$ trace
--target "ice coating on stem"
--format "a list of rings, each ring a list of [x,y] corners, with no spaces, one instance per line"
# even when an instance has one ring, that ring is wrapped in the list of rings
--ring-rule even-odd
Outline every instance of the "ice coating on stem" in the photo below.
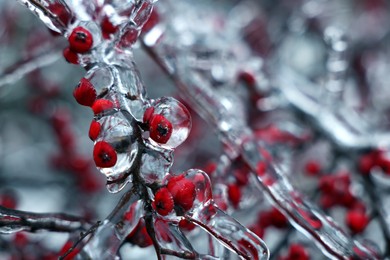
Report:
[[[87,257],[91,259],[114,259],[117,255],[119,248],[125,239],[137,225],[139,220],[143,213],[142,204],[138,196],[131,191],[129,191],[122,197],[119,208],[112,213],[101,225],[83,248],[83,250],[80,256]]]
[[[154,228],[156,231],[156,239],[161,247],[165,249],[171,250],[180,254],[187,257],[195,258],[198,254],[194,249],[191,244],[179,228],[178,222],[169,221],[159,216],[154,216]]]
[[[50,29],[59,33],[64,33],[66,30],[68,25],[71,21],[73,17],[73,14],[67,5],[63,0],[47,0],[43,1],[31,0],[17,0],[28,8]]]
[[[263,241],[233,218],[226,214],[212,203],[207,204],[201,210],[190,216],[185,218],[202,228],[230,250],[234,252],[241,257],[245,259],[269,259],[269,252],[267,247]]]

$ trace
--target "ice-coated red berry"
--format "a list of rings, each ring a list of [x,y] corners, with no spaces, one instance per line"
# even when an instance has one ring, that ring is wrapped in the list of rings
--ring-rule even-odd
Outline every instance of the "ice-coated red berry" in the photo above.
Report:
[[[347,212],[345,222],[346,220],[346,224],[353,234],[358,234],[364,231],[369,222],[369,219],[365,212],[361,210],[351,210]]]
[[[105,99],[97,99],[92,106],[92,109],[95,115],[99,114],[103,112],[114,108],[114,105],[112,101]]]
[[[171,136],[173,129],[171,122],[168,121],[164,116],[159,114],[156,114],[151,117],[149,125],[150,137],[153,140],[158,143],[163,144],[167,143],[169,139]]]
[[[78,55],[68,47],[64,49],[63,54],[63,55],[67,62],[71,63],[72,64],[78,64]]]
[[[117,154],[114,148],[108,143],[104,141],[100,141],[95,144],[93,152],[93,156],[95,163],[97,167],[106,168],[112,167],[116,164],[117,160]]]
[[[154,107],[150,107],[146,109],[144,113],[143,120],[144,123],[149,123],[150,120],[153,115],[155,110]]]
[[[152,207],[156,210],[159,215],[165,216],[167,215],[173,210],[174,206],[174,202],[173,198],[171,194],[167,188],[162,188],[157,191],[155,195],[154,200],[152,203]]]
[[[79,104],[86,106],[91,106],[93,105],[95,101],[97,96],[95,88],[89,80],[85,78],[81,78],[80,82],[76,88],[74,89],[73,94],[74,97]]]
[[[189,221],[185,219],[182,219],[179,223],[179,225],[180,229],[185,231],[189,231],[193,230],[196,226],[196,225]]]
[[[262,161],[258,163],[257,166],[257,175],[261,177],[265,175],[267,168],[267,166],[265,162]]]
[[[292,260],[309,260],[310,258],[310,257],[306,249],[302,246],[298,244],[292,244],[290,247],[288,257],[285,259]]]
[[[126,241],[139,246],[139,247],[144,248],[152,245],[154,243],[153,242],[148,233],[146,228],[144,219],[142,218],[141,218],[138,223],[137,225],[130,234],[126,237]]]
[[[101,126],[100,123],[94,120],[93,120],[90,125],[89,132],[89,138],[93,141],[95,141],[99,135],[101,130]]]
[[[321,170],[321,166],[318,161],[314,160],[310,160],[306,163],[305,167],[305,171],[307,175],[314,176],[319,174]]]
[[[279,228],[284,228],[288,226],[288,220],[278,209],[274,208],[272,208],[269,212],[270,221],[272,226]]]
[[[160,19],[160,17],[156,9],[153,9],[150,15],[148,20],[147,21],[144,25],[142,29],[142,32],[145,33],[149,31],[156,25],[157,25]]]
[[[185,211],[187,211],[191,209],[193,205],[193,203],[195,199],[196,193],[195,186],[190,180],[186,179],[183,175],[181,175],[170,178],[167,184],[167,188],[172,195],[175,205],[180,207]]]
[[[256,79],[253,73],[252,73],[248,71],[243,71],[239,73],[238,78],[239,80],[243,82],[249,86],[253,87],[256,83]]]
[[[237,185],[233,184],[229,184],[227,188],[227,192],[229,200],[235,208],[237,208],[240,202],[241,198],[241,191],[240,189]]]
[[[93,44],[93,37],[91,33],[86,29],[83,27],[79,26],[75,28],[74,28],[72,32],[68,38],[69,46],[71,50],[77,53],[83,53],[88,52],[91,48]]]
[[[111,22],[109,18],[106,16],[102,19],[101,24],[101,28],[103,35],[104,38],[107,39],[111,37],[109,36],[113,34],[118,30],[118,26],[114,26]]]

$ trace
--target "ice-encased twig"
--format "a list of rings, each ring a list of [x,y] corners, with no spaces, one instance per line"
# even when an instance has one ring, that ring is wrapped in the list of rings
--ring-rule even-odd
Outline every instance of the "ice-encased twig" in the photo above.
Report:
[[[17,210],[10,209],[0,206],[0,233],[8,234],[17,232],[22,231],[28,231],[33,232],[41,230],[53,231],[58,232],[72,232],[86,230],[89,225],[83,218],[78,217],[60,213],[36,213]]]
[[[23,77],[27,74],[35,70],[49,65],[53,63],[58,60],[61,56],[59,50],[47,50],[46,52],[36,56],[22,60],[9,67],[3,71],[0,75],[0,89],[8,84],[14,83]]]
[[[143,212],[142,205],[138,195],[132,189],[124,194],[117,206],[110,215],[102,223],[86,243],[79,255],[80,259],[100,259],[104,260],[113,259],[117,256],[119,248],[125,239],[136,226]]]

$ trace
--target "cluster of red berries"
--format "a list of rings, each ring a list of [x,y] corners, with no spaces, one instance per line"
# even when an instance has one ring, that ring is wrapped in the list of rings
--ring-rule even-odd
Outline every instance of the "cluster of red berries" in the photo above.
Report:
[[[251,230],[260,237],[264,237],[265,232],[267,228],[272,227],[279,228],[277,229],[282,229],[288,227],[289,223],[287,219],[279,210],[275,208],[268,209],[270,210],[260,212],[257,219],[256,223],[251,226],[250,229]]]
[[[383,151],[379,150],[374,150],[370,152],[361,156],[359,160],[359,168],[360,172],[364,175],[368,175],[371,171],[372,169],[376,168],[381,169],[384,174],[390,175],[390,159]]]
[[[94,41],[93,40],[93,36],[89,30],[82,26],[79,26],[74,28],[68,38],[69,47],[65,48],[63,52],[63,56],[69,63],[74,64],[79,64],[78,54],[83,54],[87,53],[92,49]],[[114,25],[107,16],[103,16],[100,23],[100,28],[104,39],[110,39],[112,35],[118,31],[119,27],[118,25]],[[142,32],[146,32],[152,29],[159,21],[159,16],[157,12],[153,10],[148,20],[143,27]],[[130,41],[132,45],[136,41],[138,37],[138,33],[136,32],[131,34],[131,39]],[[127,37],[125,35],[121,37]]]
[[[193,206],[194,201],[196,197],[196,190],[195,185],[192,181],[187,179],[184,175],[179,175],[177,176],[173,176],[168,179],[166,186],[161,188],[156,191],[155,195],[154,200],[152,204],[153,209],[160,215],[165,216],[171,213],[174,208],[178,214],[182,214],[190,210]]]
[[[81,78],[80,82],[73,92],[73,95],[77,102],[82,105],[91,107],[95,115],[100,115],[112,110],[116,108],[113,102],[107,99],[102,98],[98,99],[96,91],[94,87],[90,81],[85,78]],[[100,141],[95,144],[93,154],[94,159],[96,166],[104,168],[111,167],[115,165],[117,160],[117,154],[114,148],[108,143],[104,141]],[[99,122],[94,119],[91,123],[89,131],[89,136],[92,141],[95,141],[98,137],[101,130],[101,126]]]
[[[320,205],[325,209],[329,209],[335,206],[340,206],[346,208],[347,212],[345,216],[345,222],[350,231],[354,234],[358,234],[364,231],[370,220],[367,214],[365,205],[352,193],[350,185],[351,185],[351,178],[349,172],[341,172],[330,175],[322,175],[323,171],[319,162],[315,160],[309,160],[305,166],[305,171],[307,175],[319,177],[319,188],[321,192],[320,201]],[[373,162],[384,162],[380,158],[380,153],[377,151],[364,156],[360,160],[360,171],[365,174],[368,174],[375,165]]]
[[[84,78],[83,77],[80,81],[80,82],[73,92],[73,95],[77,102],[82,105],[86,106],[91,107],[95,115],[99,115],[115,108],[115,106],[113,102],[107,99],[101,98],[97,99],[97,95],[96,90],[93,85],[88,79]]]
[[[366,209],[365,205],[357,198],[353,195],[350,188],[351,182],[350,175],[346,172],[342,172],[337,174],[331,175],[325,175],[320,177],[319,184],[319,188],[321,192],[320,204],[321,204],[323,208],[328,209],[335,206],[340,206],[344,207],[348,210],[346,214],[345,220],[346,224],[352,233],[356,234],[360,233],[364,231],[369,222],[369,217],[367,216]]]

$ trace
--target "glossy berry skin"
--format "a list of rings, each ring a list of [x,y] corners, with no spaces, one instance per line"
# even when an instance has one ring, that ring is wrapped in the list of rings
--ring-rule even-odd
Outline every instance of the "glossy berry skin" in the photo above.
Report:
[[[155,110],[154,107],[150,107],[146,109],[144,113],[143,120],[144,123],[149,123],[149,122],[153,115]]]
[[[112,167],[116,164],[117,160],[117,154],[114,148],[108,143],[104,141],[100,141],[95,144],[93,152],[93,156],[95,163],[97,167],[106,168]]]
[[[101,28],[103,36],[105,39],[109,39],[110,37],[110,35],[114,34],[118,30],[118,26],[114,26],[111,22],[108,17],[104,17],[101,22]]]
[[[71,50],[77,53],[83,53],[88,52],[91,48],[93,44],[93,37],[91,33],[86,29],[83,27],[79,26],[79,27],[74,28],[72,32],[68,38],[69,46]]]
[[[63,54],[63,55],[67,62],[69,62],[69,63],[77,65],[78,63],[78,58],[77,53],[76,53],[73,51],[68,47],[64,49]]]
[[[131,233],[127,236],[126,241],[136,245],[142,248],[148,247],[152,245],[153,244],[152,240],[149,235],[146,229],[145,222],[143,218],[141,218],[138,223],[137,225]]]
[[[158,24],[160,19],[160,15],[157,13],[156,9],[153,9],[150,15],[148,20],[147,21],[144,25],[142,29],[142,32],[145,33],[151,30],[154,26]]]
[[[92,109],[95,115],[97,115],[105,111],[110,110],[114,108],[114,105],[112,101],[105,99],[97,99],[92,106]]]
[[[229,184],[227,188],[227,192],[229,200],[236,209],[239,205],[241,198],[241,191],[239,187],[237,185],[233,184]]]
[[[87,106],[91,107],[94,103],[96,99],[97,96],[95,88],[89,80],[85,78],[81,78],[80,82],[73,92],[73,95],[77,102],[81,105]]]
[[[173,210],[174,206],[174,202],[173,198],[171,194],[167,188],[162,188],[157,191],[155,195],[154,200],[152,203],[152,207],[156,210],[159,215],[165,216],[167,215]]]
[[[367,216],[364,211],[360,210],[351,210],[347,212],[346,216],[346,220],[345,220],[348,227],[351,231],[353,234],[357,234],[362,233],[365,229],[369,222],[369,218]]]
[[[315,160],[311,160],[307,162],[305,166],[305,173],[310,176],[314,176],[319,174],[321,171],[321,165]]]
[[[185,179],[183,175],[181,175],[170,178],[167,184],[167,188],[172,195],[175,205],[186,211],[190,210],[192,208],[194,200],[195,200],[196,192],[194,183],[187,179]]]
[[[172,125],[164,116],[159,114],[156,114],[151,117],[149,124],[150,138],[156,142],[162,144],[166,144],[171,136],[173,129]]]
[[[101,126],[100,123],[94,120],[91,123],[89,130],[89,138],[93,141],[95,141],[99,135],[101,130]]]
[[[304,247],[298,244],[292,244],[290,247],[288,257],[285,259],[290,260],[309,260],[310,258],[309,254],[308,253]]]

